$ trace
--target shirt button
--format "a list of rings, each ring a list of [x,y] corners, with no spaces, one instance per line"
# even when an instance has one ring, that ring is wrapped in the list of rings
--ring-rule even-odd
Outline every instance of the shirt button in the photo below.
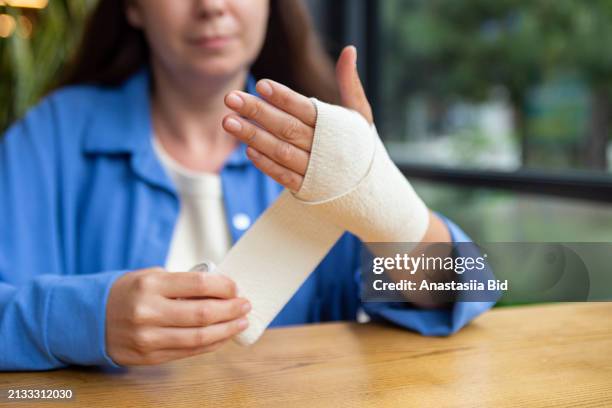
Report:
[[[251,225],[251,221],[250,217],[246,214],[242,213],[238,213],[233,216],[232,221],[234,228],[241,231],[245,230]]]

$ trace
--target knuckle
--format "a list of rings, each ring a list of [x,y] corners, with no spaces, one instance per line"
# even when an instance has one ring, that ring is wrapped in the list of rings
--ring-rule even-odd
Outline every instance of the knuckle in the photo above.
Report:
[[[242,301],[236,300],[233,305],[232,310],[233,316],[235,316],[237,317],[242,315],[243,313],[243,308],[242,310],[243,303]]]
[[[287,89],[282,89],[278,94],[278,102],[284,106],[288,106],[292,103],[292,99],[290,94]]]
[[[200,293],[204,293],[207,291],[209,284],[207,280],[207,274],[203,273],[198,273],[194,275],[194,286],[197,292]]]
[[[136,278],[134,283],[136,291],[140,293],[147,293],[153,291],[155,287],[157,279],[157,273],[152,273],[151,272],[144,274],[140,275]]]
[[[227,278],[227,283],[230,296],[233,297],[237,295],[238,289],[236,284],[234,280]]]
[[[292,145],[288,143],[282,143],[282,142],[277,145],[275,155],[277,159],[278,160],[282,162],[289,162],[293,159],[294,155],[294,151]]]
[[[209,307],[201,306],[203,307],[198,308],[198,310],[196,314],[196,321],[198,325],[203,326],[209,325],[211,321],[211,312]]]
[[[300,127],[297,122],[296,120],[291,120],[282,128],[281,132],[281,136],[286,140],[290,141],[295,140],[298,138],[300,131]]]
[[[143,330],[139,330],[134,333],[133,339],[133,343],[137,351],[141,353],[147,353],[152,350],[154,346],[154,342],[152,338],[147,331]]]
[[[132,312],[130,316],[130,321],[132,324],[137,326],[146,324],[150,319],[151,314],[147,306],[139,304],[133,307]]]
[[[292,185],[293,181],[293,176],[291,172],[287,171],[282,171],[279,175],[279,180],[281,184],[286,185],[284,186]]]
[[[227,293],[228,297],[235,297],[237,292],[237,286],[235,282],[230,278],[226,277],[228,276],[219,275],[219,279],[220,277],[222,279],[221,283],[223,290],[229,292]]]
[[[250,125],[246,127],[245,134],[245,141],[248,145],[252,145],[255,141],[257,136],[257,130],[255,126]]]
[[[228,337],[232,336],[241,332],[242,330],[240,323],[242,319],[240,319],[233,321],[232,324],[228,325],[226,329],[226,337]]]
[[[250,108],[249,107],[248,115],[253,118],[259,118],[261,115],[263,111],[263,104],[260,100],[256,99],[251,103],[249,104]]]
[[[205,329],[195,330],[194,339],[193,338],[194,343],[194,346],[198,347],[207,345],[210,342],[209,339],[210,338],[207,330]]]

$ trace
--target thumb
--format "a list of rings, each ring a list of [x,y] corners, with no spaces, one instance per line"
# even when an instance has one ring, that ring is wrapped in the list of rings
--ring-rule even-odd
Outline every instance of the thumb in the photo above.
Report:
[[[352,109],[358,112],[371,124],[373,123],[373,116],[371,107],[366,97],[357,69],[357,49],[353,46],[347,46],[342,51],[338,59],[336,66],[336,78],[339,88],[342,105],[347,108]]]

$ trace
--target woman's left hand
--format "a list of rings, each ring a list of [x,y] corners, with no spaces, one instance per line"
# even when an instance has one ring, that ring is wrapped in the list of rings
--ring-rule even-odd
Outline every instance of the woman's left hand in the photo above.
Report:
[[[264,79],[257,83],[256,90],[264,100],[244,92],[234,91],[228,94],[225,99],[226,105],[238,114],[227,115],[223,121],[224,129],[248,145],[247,154],[256,167],[290,190],[295,192],[300,189],[307,167],[311,149],[316,121],[316,110],[310,99],[275,81]],[[373,122],[372,111],[360,81],[356,67],[356,48],[350,45],[342,51],[336,66],[336,77],[339,87],[342,104],[345,108],[353,109],[363,115],[369,123]]]

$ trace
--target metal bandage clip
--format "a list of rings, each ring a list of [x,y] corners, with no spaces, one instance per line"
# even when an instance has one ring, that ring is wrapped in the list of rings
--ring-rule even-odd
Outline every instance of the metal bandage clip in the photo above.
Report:
[[[215,273],[216,267],[216,266],[212,261],[204,260],[203,262],[199,263],[192,267],[189,271],[194,271],[206,273]]]

